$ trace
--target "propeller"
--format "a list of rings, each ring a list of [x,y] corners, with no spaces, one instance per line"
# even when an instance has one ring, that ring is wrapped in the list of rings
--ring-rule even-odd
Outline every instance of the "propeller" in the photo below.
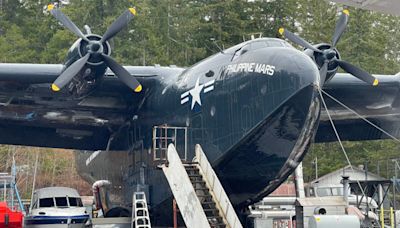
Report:
[[[335,64],[335,66],[339,66],[346,72],[351,74],[361,80],[365,82],[374,86],[377,86],[379,82],[376,78],[365,71],[345,61],[338,59],[337,54],[336,46],[344,32],[347,26],[349,14],[349,10],[345,9],[337,22],[332,40],[332,44],[326,49],[321,50],[312,45],[308,42],[295,34],[281,27],[278,32],[289,40],[305,48],[316,52],[316,56],[321,59],[323,63],[320,67],[320,82],[322,86],[326,79],[328,71],[328,67],[332,64]]]
[[[136,14],[135,8],[129,8],[120,16],[114,21],[101,38],[92,39],[84,35],[80,29],[65,15],[60,10],[55,8],[54,5],[49,5],[48,9],[53,16],[63,25],[80,38],[82,39],[81,44],[84,49],[80,59],[76,61],[63,71],[53,83],[51,87],[54,92],[60,91],[65,86],[83,69],[85,65],[93,60],[97,62],[104,62],[115,74],[123,83],[136,92],[140,92],[142,88],[141,84],[121,65],[109,56],[108,44],[107,42],[123,29]]]

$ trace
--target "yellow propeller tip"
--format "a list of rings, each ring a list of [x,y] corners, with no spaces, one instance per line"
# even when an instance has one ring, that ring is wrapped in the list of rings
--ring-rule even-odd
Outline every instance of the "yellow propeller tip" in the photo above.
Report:
[[[60,89],[57,85],[53,84],[52,83],[51,88],[54,92],[56,92],[60,91]]]
[[[134,91],[137,92],[137,93],[142,91],[142,86],[140,85],[136,87]]]
[[[129,11],[135,16],[136,16],[136,12],[137,13],[135,8],[129,8]]]
[[[344,9],[343,12],[344,14],[349,15],[349,10],[348,9]]]
[[[47,6],[47,10],[50,11],[54,9],[55,8],[54,4],[50,4]]]
[[[378,79],[375,79],[373,83],[373,86],[377,86],[379,83]]]
[[[279,28],[278,32],[279,32],[280,35],[283,35],[285,30],[283,29],[285,28]]]

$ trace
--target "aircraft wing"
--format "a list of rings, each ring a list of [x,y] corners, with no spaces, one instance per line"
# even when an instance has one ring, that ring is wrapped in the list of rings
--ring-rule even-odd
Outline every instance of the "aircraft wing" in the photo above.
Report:
[[[330,0],[333,2],[341,3],[346,5],[364,9],[395,15],[399,16],[400,14],[400,1],[398,0]]]
[[[325,84],[323,91],[327,93],[324,97],[333,120],[342,140],[365,140],[384,139],[389,138],[387,135],[362,119],[362,117],[367,119],[380,128],[397,138],[400,138],[400,75],[375,75],[380,81],[379,85],[375,87],[368,85],[361,81],[347,74],[337,74],[331,81]],[[321,116],[321,120],[316,137],[316,142],[322,142],[337,141],[336,137],[332,129],[326,110],[322,109]],[[334,97],[350,109],[345,108],[337,102],[333,100]],[[357,116],[354,112],[358,113],[361,116]],[[331,99],[327,94],[333,97]]]
[[[69,148],[88,150],[96,150],[109,148],[115,150],[128,149],[128,142],[127,131],[130,120],[134,117],[137,110],[154,82],[154,78],[163,75],[174,74],[182,69],[176,68],[150,67],[124,67],[140,81],[144,88],[141,93],[135,93],[114,76],[111,71],[107,71],[102,83],[94,92],[81,99],[74,99],[65,92],[54,93],[50,88],[50,84],[59,76],[63,69],[63,65],[51,64],[0,64],[0,144],[9,144]]]

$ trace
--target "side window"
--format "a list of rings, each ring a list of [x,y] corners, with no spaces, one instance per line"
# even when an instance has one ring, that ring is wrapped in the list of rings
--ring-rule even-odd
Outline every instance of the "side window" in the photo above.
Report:
[[[43,198],[39,200],[39,207],[42,208],[50,207],[54,207],[54,202],[53,198]]]
[[[242,55],[246,53],[251,50],[251,46],[248,44],[243,47],[242,48],[240,51],[240,55]]]
[[[241,47],[240,47],[236,50],[235,51],[231,60],[232,61],[233,61],[241,55],[242,55],[249,51],[250,50],[250,46],[251,45],[247,44],[245,45]]]
[[[68,197],[69,203],[70,206],[73,207],[80,207],[84,206],[82,204],[82,202],[80,198],[72,197]]]

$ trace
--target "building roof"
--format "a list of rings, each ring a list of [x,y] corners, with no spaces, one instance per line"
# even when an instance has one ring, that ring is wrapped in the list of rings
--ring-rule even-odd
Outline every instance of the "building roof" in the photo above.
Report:
[[[283,183],[285,184],[281,184],[277,189],[268,196],[270,196],[274,197],[283,196],[296,196],[296,191],[294,183]]]
[[[360,173],[364,174],[365,172],[366,171],[357,167],[348,165],[344,167],[330,173],[326,174],[322,176],[317,179],[310,182],[312,184],[317,183],[323,180],[333,176],[337,176],[348,175],[350,176],[349,180],[355,180],[353,179],[352,179],[350,174],[353,173],[353,169],[354,171],[354,173]],[[368,176],[368,178],[376,180],[384,180],[386,179],[376,174],[369,172],[367,172]]]

